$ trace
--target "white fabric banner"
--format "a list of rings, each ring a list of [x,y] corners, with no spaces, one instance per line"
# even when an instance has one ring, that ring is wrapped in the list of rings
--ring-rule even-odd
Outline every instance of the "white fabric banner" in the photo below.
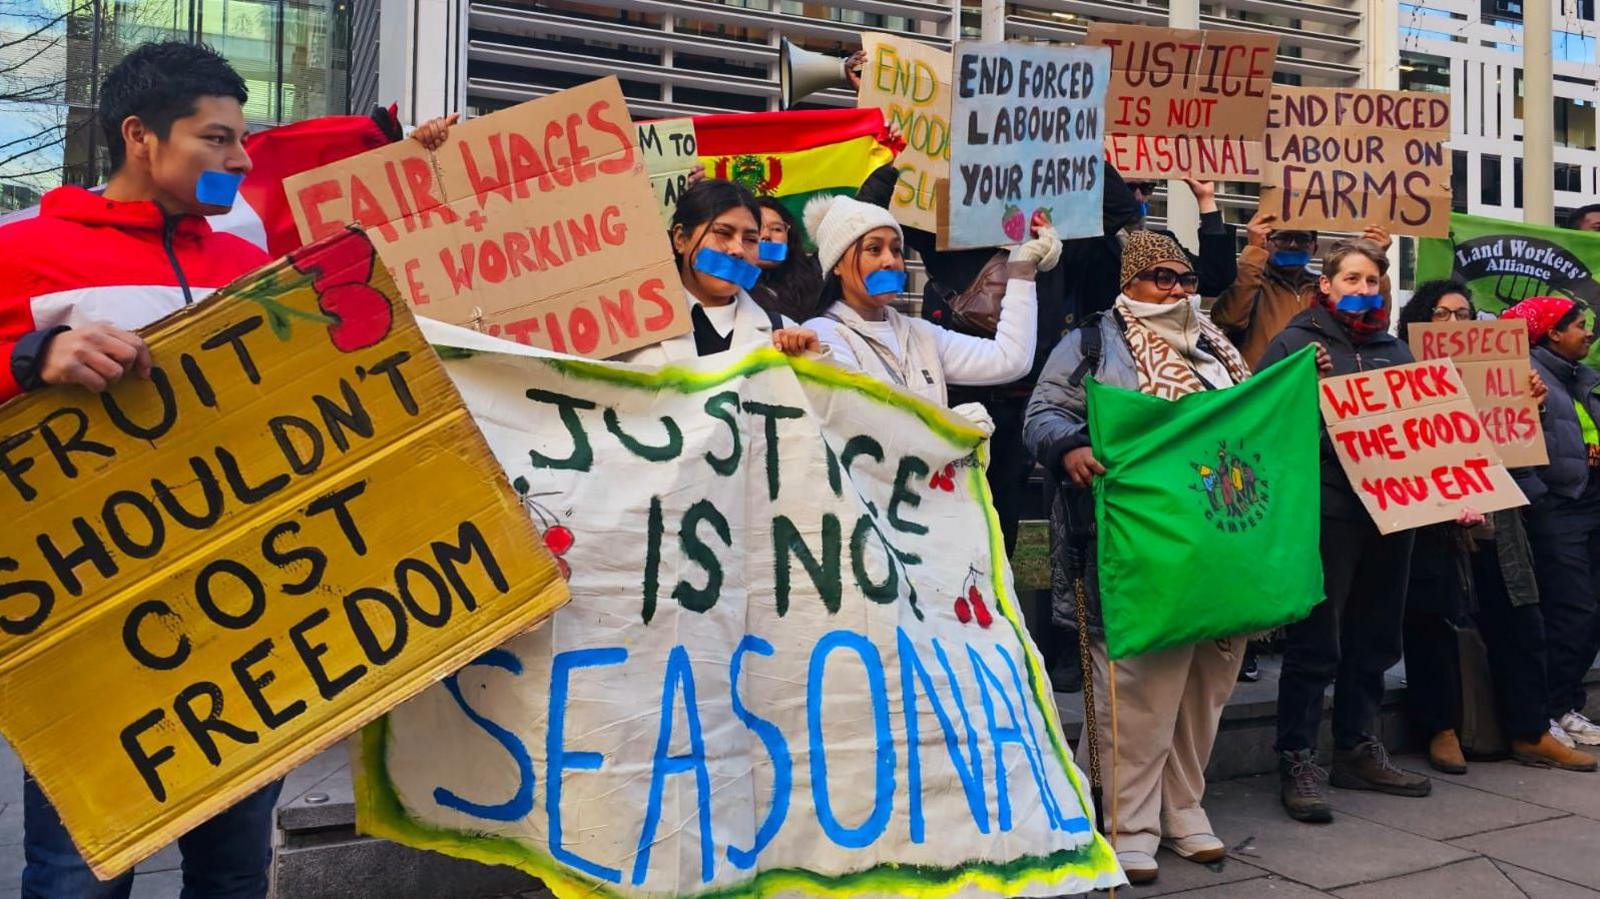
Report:
[[[360,828],[369,833],[469,858],[515,865],[541,878],[559,895],[953,895],[1056,896],[1124,882],[1108,845],[1092,828],[1085,778],[1072,766],[1040,657],[1025,633],[981,466],[983,435],[966,420],[823,361],[788,359],[768,349],[655,371],[557,356],[425,321],[469,407],[551,547],[569,569],[572,601],[544,626],[492,651],[366,731],[357,786]]]

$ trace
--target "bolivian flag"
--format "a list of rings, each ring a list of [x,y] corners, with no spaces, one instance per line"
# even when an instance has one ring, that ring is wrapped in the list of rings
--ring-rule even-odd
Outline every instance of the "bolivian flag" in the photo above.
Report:
[[[774,196],[801,221],[804,204],[815,196],[854,192],[874,169],[892,161],[902,145],[891,143],[881,109],[864,108],[707,115],[693,118],[697,150],[708,176],[740,182],[760,196]]]

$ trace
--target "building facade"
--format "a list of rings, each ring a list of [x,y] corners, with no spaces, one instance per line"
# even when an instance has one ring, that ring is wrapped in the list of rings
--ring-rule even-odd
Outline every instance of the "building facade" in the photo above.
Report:
[[[351,37],[350,0],[0,0],[0,210],[22,208],[36,203],[42,192],[63,183],[91,185],[104,181],[108,165],[96,116],[98,87],[106,72],[134,47],[147,41],[178,40],[206,42],[227,57],[245,79],[250,96],[244,112],[252,126],[270,125],[348,110],[352,102],[348,80]]]
[[[1523,0],[1426,0],[1422,3],[1402,3],[1398,6],[1400,83],[1405,88],[1446,92],[1452,96],[1452,140],[1455,207],[1460,211],[1513,220],[1523,219],[1521,190],[1523,123]],[[1543,0],[1553,4],[1554,134],[1554,180],[1557,223],[1567,210],[1600,200],[1600,157],[1596,145],[1596,104],[1600,99],[1597,39],[1600,35],[1594,0]]]

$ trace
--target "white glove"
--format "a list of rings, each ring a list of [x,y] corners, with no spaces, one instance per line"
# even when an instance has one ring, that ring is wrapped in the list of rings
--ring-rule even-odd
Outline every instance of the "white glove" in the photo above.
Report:
[[[951,411],[968,420],[984,434],[985,438],[991,437],[995,429],[995,424],[989,412],[983,404],[975,402],[970,402],[953,407]]]
[[[1040,229],[1038,236],[1012,249],[1010,253],[1010,261],[1034,263],[1039,271],[1047,272],[1053,269],[1059,261],[1062,248],[1062,243],[1053,227],[1047,226]]]

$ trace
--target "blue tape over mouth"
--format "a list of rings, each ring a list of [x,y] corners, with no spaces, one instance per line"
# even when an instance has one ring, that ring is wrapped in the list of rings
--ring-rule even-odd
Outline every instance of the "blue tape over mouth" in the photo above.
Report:
[[[227,208],[231,208],[235,201],[244,176],[221,171],[207,170],[200,174],[196,187],[196,198],[199,203],[206,205]]]
[[[1309,264],[1311,256],[1310,251],[1275,251],[1270,254],[1270,260],[1273,265],[1280,267],[1304,267]]]
[[[1341,296],[1335,307],[1340,311],[1354,313],[1360,313],[1382,309],[1384,301],[1381,294],[1354,294]]]
[[[760,268],[741,257],[721,252],[708,247],[702,247],[694,257],[693,266],[699,272],[736,284],[746,290],[754,287],[761,274]]]
[[[782,262],[786,260],[788,251],[788,244],[784,242],[767,241],[763,240],[759,244],[759,257],[762,261],[777,262]]]
[[[881,269],[870,274],[863,280],[866,291],[869,295],[897,294],[903,291],[907,282],[907,274],[904,270]]]

